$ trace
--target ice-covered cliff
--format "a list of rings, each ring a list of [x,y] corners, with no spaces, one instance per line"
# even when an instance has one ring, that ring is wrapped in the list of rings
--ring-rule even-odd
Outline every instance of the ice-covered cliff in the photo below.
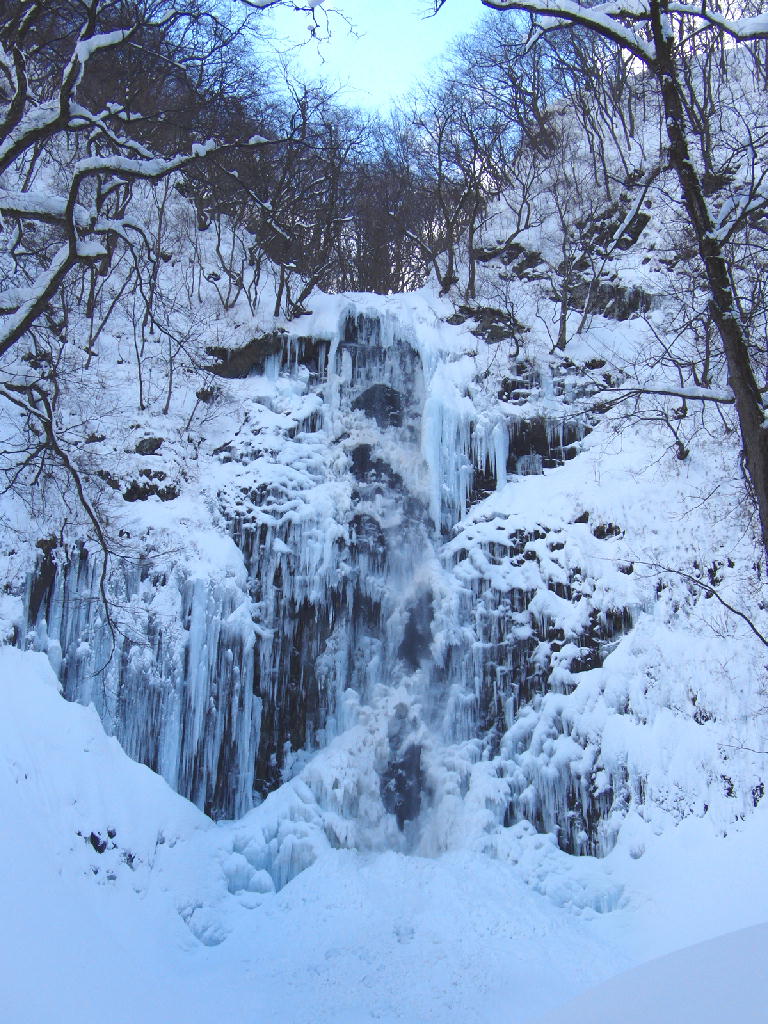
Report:
[[[698,506],[714,446],[682,463],[666,455],[655,434],[625,425],[596,403],[595,363],[618,343],[607,321],[561,355],[536,338],[487,340],[475,317],[451,325],[448,304],[426,294],[319,297],[310,316],[239,352],[216,351],[228,392],[189,463],[190,437],[151,437],[145,424],[129,433],[123,480],[124,526],[133,550],[118,562],[111,622],[99,601],[99,559],[85,548],[44,550],[27,588],[20,642],[48,653],[69,699],[91,703],[131,756],[157,770],[180,792],[214,817],[238,817],[282,786],[286,791],[265,804],[264,848],[257,859],[280,886],[326,845],[436,852],[470,843],[500,855],[522,826],[547,834],[569,853],[606,854],[625,825],[629,834],[707,812],[731,821],[759,803],[763,789],[756,711],[761,645],[705,588],[712,583],[738,594],[750,572],[751,545]],[[149,487],[137,499],[133,484],[174,481],[170,495]],[[643,327],[622,324],[623,344],[631,349]]]

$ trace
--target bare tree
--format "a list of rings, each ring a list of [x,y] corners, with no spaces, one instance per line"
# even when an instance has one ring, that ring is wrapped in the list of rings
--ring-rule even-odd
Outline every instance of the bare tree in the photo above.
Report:
[[[101,584],[104,598],[108,554],[112,546],[104,499],[119,483],[93,453],[97,431],[85,411],[97,417],[109,403],[98,368],[98,346],[120,304],[133,306],[135,375],[140,409],[154,396],[165,413],[170,409],[180,359],[195,361],[188,329],[175,327],[175,297],[161,293],[162,268],[171,257],[164,243],[167,205],[183,175],[215,162],[228,174],[238,154],[257,154],[275,144],[255,128],[245,100],[229,92],[243,51],[239,41],[265,3],[241,4],[227,20],[208,0],[49,0],[23,3],[11,0],[0,11],[0,397],[2,429],[0,468],[3,488],[13,490],[49,517],[71,524],[77,536],[91,535],[104,554]],[[225,306],[238,290],[240,247],[227,250],[222,236],[221,254],[230,273]],[[211,109],[221,114],[216,123],[204,124]]]
[[[746,467],[757,505],[764,549],[768,552],[768,446],[765,435],[765,407],[750,349],[749,329],[742,316],[727,250],[727,239],[743,220],[766,207],[768,188],[763,173],[755,174],[754,153],[747,148],[743,153],[742,170],[738,177],[747,183],[728,202],[718,206],[709,201],[703,167],[695,151],[695,140],[701,140],[701,119],[692,118],[681,70],[687,50],[708,35],[726,36],[736,44],[768,39],[768,21],[764,16],[732,18],[710,3],[681,4],[671,0],[643,0],[638,4],[606,3],[594,8],[585,3],[568,0],[483,0],[484,5],[500,11],[522,11],[531,15],[531,44],[568,25],[597,34],[633,59],[654,81],[663,112],[667,141],[667,159],[676,179],[704,272],[710,299],[710,312],[722,344],[739,424]]]

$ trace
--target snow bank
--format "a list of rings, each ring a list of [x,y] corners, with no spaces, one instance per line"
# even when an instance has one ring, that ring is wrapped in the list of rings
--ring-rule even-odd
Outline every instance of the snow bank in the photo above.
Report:
[[[765,987],[768,980],[764,951],[768,937],[768,923],[738,931],[689,947],[626,972],[589,991],[552,1013],[536,1019],[535,1024],[571,1024],[575,1021],[588,1021],[592,1024],[615,1024],[619,1019],[625,1024],[646,1024],[649,1020],[661,1024],[685,1021],[694,1024],[721,1024],[725,1020],[737,1024],[757,1024],[765,1020]]]

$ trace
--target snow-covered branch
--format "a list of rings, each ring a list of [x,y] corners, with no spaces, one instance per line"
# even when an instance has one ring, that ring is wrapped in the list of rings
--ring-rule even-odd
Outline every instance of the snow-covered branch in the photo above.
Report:
[[[644,396],[654,396],[678,398],[685,401],[698,401],[729,405],[734,404],[734,397],[732,392],[728,390],[717,390],[699,387],[674,387],[663,384],[655,384],[651,382],[647,384],[628,384],[624,386],[608,387],[604,388],[592,398],[592,402],[602,402],[609,396],[617,396],[621,399]]]
[[[0,189],[0,213],[5,217],[11,217],[51,224],[65,224],[68,216],[68,198],[55,196],[43,191],[31,191],[25,192]],[[86,230],[92,220],[84,206],[75,203],[71,213],[73,223],[80,230]]]
[[[125,241],[129,238],[125,229],[134,226],[124,219],[117,221],[99,216],[97,210],[89,211],[78,201],[81,187],[90,178],[99,177],[107,182],[158,181],[212,154],[245,148],[254,148],[269,144],[264,139],[256,138],[246,143],[218,146],[211,141],[193,146],[191,152],[170,158],[137,159],[118,155],[84,158],[74,165],[67,197],[47,196],[41,193],[0,192],[0,213],[21,219],[60,225],[65,229],[69,239],[67,244],[61,247],[50,266],[24,292],[14,289],[0,293],[0,315],[6,311],[12,314],[0,326],[0,355],[4,354],[29,330],[75,265],[106,256],[106,250],[93,236],[113,231]]]
[[[0,138],[0,174],[33,146],[48,139],[69,125],[72,115],[72,103],[78,87],[82,81],[88,63],[95,54],[119,47],[139,29],[138,24],[122,29],[104,33],[95,33],[95,21],[98,11],[98,4],[90,6],[88,17],[62,75],[57,95],[47,103],[33,105],[23,117],[17,109],[16,116],[6,119]],[[17,71],[17,90],[9,109],[15,106],[23,109],[29,100],[25,78]],[[17,46],[20,62],[25,63]]]
[[[500,11],[517,10],[530,14],[534,19],[534,34],[539,35],[544,32],[570,25],[578,26],[592,30],[629,52],[646,64],[652,63],[656,57],[653,45],[636,32],[633,26],[646,20],[649,16],[648,5],[641,0],[636,3],[606,3],[589,6],[573,0],[482,0],[484,6]]]
[[[0,327],[0,356],[4,354],[23,336],[44,310],[64,280],[67,274],[78,261],[78,252],[68,243],[61,247],[47,269],[39,276],[34,285],[29,288],[26,299]],[[5,305],[3,296],[7,293],[0,293],[0,309]]]
[[[768,38],[768,13],[739,19],[730,19],[713,10],[707,3],[689,4],[671,2],[668,8],[670,13],[699,21],[708,26],[723,32],[735,40],[742,42]]]

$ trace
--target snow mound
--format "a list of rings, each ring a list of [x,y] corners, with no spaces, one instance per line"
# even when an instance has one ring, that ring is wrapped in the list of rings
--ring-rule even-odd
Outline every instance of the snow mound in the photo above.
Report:
[[[765,1020],[765,987],[768,977],[764,956],[768,935],[768,923],[734,932],[687,948],[650,962],[620,975],[580,996],[555,1012],[538,1019],[536,1024],[571,1024],[575,1021],[588,1021],[592,1024],[613,1024],[620,1020],[625,1024],[644,1024],[648,1021],[663,1024],[685,1021],[695,1024],[721,1024],[725,1020],[737,1024],[759,1024]]]

